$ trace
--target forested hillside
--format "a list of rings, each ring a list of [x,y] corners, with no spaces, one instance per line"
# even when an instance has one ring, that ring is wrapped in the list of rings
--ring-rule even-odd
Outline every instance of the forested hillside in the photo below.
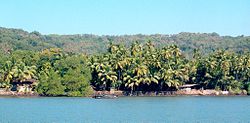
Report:
[[[205,56],[196,49],[192,55],[192,59],[187,59],[182,53],[179,47],[172,45],[161,48],[156,48],[153,43],[149,41],[145,44],[134,43],[127,48],[121,45],[114,44],[110,43],[106,53],[93,55],[89,55],[69,53],[64,52],[58,48],[50,48],[39,52],[20,50],[14,51],[9,54],[0,53],[0,89],[9,92],[10,90],[20,92],[28,93],[33,91],[45,96],[86,96],[93,93],[93,89],[99,91],[108,91],[112,88],[117,90],[130,92],[131,94],[136,91],[150,92],[151,91],[174,91],[179,90],[179,87],[185,84],[195,84],[204,89],[210,89],[215,90],[228,91],[232,94],[250,94],[250,52],[246,53],[238,54],[225,50],[217,50]],[[23,90],[19,88],[24,88]]]
[[[105,52],[110,42],[112,42],[115,44],[121,44],[126,46],[130,46],[133,42],[137,41],[143,44],[148,41],[152,41],[157,47],[163,47],[171,44],[175,44],[186,54],[190,53],[195,49],[200,49],[204,53],[208,53],[217,49],[222,49],[231,50],[236,52],[249,51],[250,49],[250,36],[239,36],[235,37],[227,36],[220,36],[216,33],[193,33],[183,32],[178,34],[170,35],[157,34],[151,35],[140,35],[142,34],[132,35],[111,36],[105,35],[101,36],[89,34],[63,35],[58,35],[54,34],[48,35],[43,35],[36,31],[32,32],[28,32],[21,29],[16,29],[4,28],[0,27],[0,48],[2,52],[7,53],[14,50],[24,50],[41,51],[41,50],[54,47],[59,48],[66,52],[82,53],[91,54],[96,53]]]
[[[249,57],[250,45],[250,36],[240,36],[236,37],[226,36],[220,36],[216,33],[181,33],[173,35],[144,35],[100,36],[87,34],[79,35],[43,35],[38,32],[29,32],[19,29],[14,29],[0,28],[0,88],[4,88],[7,90],[15,89],[17,82],[22,83],[29,80],[33,80],[38,83],[30,87],[40,95],[53,96],[67,95],[68,96],[85,96],[92,92],[92,88],[95,90],[109,90],[113,88],[124,91],[154,91],[177,90],[180,85],[187,84],[197,84],[206,89],[227,90],[233,93],[240,94],[244,91],[250,93],[250,61]]]

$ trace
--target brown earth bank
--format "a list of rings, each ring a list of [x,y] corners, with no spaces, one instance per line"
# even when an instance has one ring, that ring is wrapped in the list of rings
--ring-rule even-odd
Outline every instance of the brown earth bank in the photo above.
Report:
[[[109,95],[111,94],[119,96],[183,96],[187,95],[204,96],[242,96],[247,95],[247,92],[245,90],[238,92],[223,91],[211,90],[199,90],[194,89],[186,91],[188,90],[169,91],[160,91],[150,92],[136,91],[131,93],[131,91],[112,91],[114,92],[108,91],[96,91],[95,90],[94,95]]]
[[[20,97],[18,96],[23,97],[27,96],[30,97],[35,97],[39,96],[37,93],[32,91],[33,92],[29,92],[27,93],[23,92],[9,91],[4,91],[0,90],[0,96],[9,96],[13,97],[11,96],[16,97]]]
[[[188,95],[193,96],[246,96],[247,94],[246,90],[245,92],[244,90],[236,93],[235,92],[215,90],[201,90],[191,89],[193,90],[188,90],[168,91],[158,91],[150,92],[136,91],[131,93],[131,91],[94,91],[93,95],[90,96],[103,95],[116,95],[121,97],[122,96],[190,96]],[[1,90],[0,92],[0,96],[6,96],[21,97],[25,96],[32,97],[36,97],[40,95],[33,91],[31,92],[25,93],[25,92],[7,91],[3,91]]]
[[[32,91],[28,92],[23,92],[11,91],[3,89],[0,89],[0,96],[8,96],[13,97],[11,96],[16,97],[20,97],[18,96],[23,97],[27,96],[30,97],[35,96],[39,96],[36,92]]]

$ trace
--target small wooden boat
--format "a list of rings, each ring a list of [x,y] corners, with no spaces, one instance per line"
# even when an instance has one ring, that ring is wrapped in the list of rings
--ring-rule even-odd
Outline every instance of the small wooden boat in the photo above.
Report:
[[[104,94],[102,95],[97,95],[93,96],[93,98],[98,99],[115,99],[119,97],[116,95],[108,94]]]

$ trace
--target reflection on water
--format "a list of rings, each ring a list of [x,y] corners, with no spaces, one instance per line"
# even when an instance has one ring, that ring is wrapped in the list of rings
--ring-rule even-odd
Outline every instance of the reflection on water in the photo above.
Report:
[[[75,123],[79,122],[109,123],[113,122],[116,123],[155,123],[160,122],[174,123],[178,122],[191,123],[240,123],[250,122],[250,97],[247,96],[243,97],[194,97],[181,96],[177,97],[124,97],[117,99],[103,99],[81,98],[0,98],[0,123],[17,123],[24,122],[31,123],[35,122],[48,123],[60,123],[64,122],[66,123],[70,122]]]

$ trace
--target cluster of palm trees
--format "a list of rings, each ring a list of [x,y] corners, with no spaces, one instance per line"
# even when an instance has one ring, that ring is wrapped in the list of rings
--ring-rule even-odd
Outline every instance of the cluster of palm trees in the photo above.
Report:
[[[160,49],[156,48],[150,41],[143,45],[136,42],[128,48],[122,45],[118,45],[110,43],[108,53],[90,56],[89,62],[92,72],[92,78],[91,83],[95,88],[97,90],[108,90],[112,88],[119,90],[142,91],[153,91],[176,90],[180,85],[187,84],[199,84],[205,89],[237,90],[247,89],[250,81],[250,53],[238,54],[227,51],[219,50],[207,56],[202,56],[198,50],[194,50],[193,57],[192,59],[188,59],[183,55],[181,50],[175,45],[171,45]]]
[[[32,86],[35,91],[40,95],[53,96],[58,96],[62,95],[71,96],[82,96],[86,95],[92,91],[91,87],[89,83],[91,76],[89,68],[87,65],[87,56],[80,54],[72,54],[63,52],[57,48],[52,48],[50,49],[46,49],[40,52],[30,53],[30,51],[16,51],[9,54],[5,56],[7,57],[3,60],[0,59],[0,88],[8,90],[16,90],[18,86],[23,85],[28,82],[32,81],[33,85],[26,85],[28,86]],[[24,82],[24,84],[21,83]]]
[[[0,87],[3,88],[9,89],[13,86],[13,82],[22,82],[28,80],[33,79],[38,81],[41,74],[46,73],[54,66],[51,65],[55,64],[56,59],[57,60],[61,58],[58,57],[62,57],[62,54],[59,48],[52,48],[51,49],[47,49],[41,52],[23,51],[15,51],[10,54],[5,54],[6,57],[0,65]]]
[[[210,88],[212,88],[224,90],[236,90],[247,89],[249,85],[250,79],[250,54],[248,53],[240,54],[236,54],[232,52],[220,50],[217,51],[204,58],[196,60],[197,72],[195,76],[196,78],[196,82],[205,85]]]
[[[142,45],[136,42],[129,47],[110,43],[107,53],[99,54],[88,56],[80,54],[63,53],[60,49],[56,48],[47,49],[41,52],[35,52],[35,53],[23,51],[13,52],[7,57],[0,60],[0,88],[10,89],[15,81],[21,82],[30,79],[36,79],[38,83],[36,90],[39,94],[48,95],[64,95],[64,94],[76,96],[82,95],[86,92],[86,89],[90,90],[90,85],[96,90],[108,90],[113,89],[125,91],[168,91],[177,90],[182,84],[198,84],[205,89],[214,89],[234,91],[250,90],[250,53],[244,53],[238,54],[233,52],[222,50],[218,50],[208,55],[202,55],[198,50],[194,50],[192,58],[188,59],[184,56],[182,52],[176,45],[172,45],[161,48],[156,48],[150,41]]]
[[[13,61],[6,61],[5,65],[3,65],[3,69],[0,69],[0,87],[3,88],[10,89],[12,85],[12,82],[20,82],[31,79],[37,79],[36,72],[36,66],[32,65],[33,66],[27,66],[24,62],[20,61],[16,61],[12,60]]]

